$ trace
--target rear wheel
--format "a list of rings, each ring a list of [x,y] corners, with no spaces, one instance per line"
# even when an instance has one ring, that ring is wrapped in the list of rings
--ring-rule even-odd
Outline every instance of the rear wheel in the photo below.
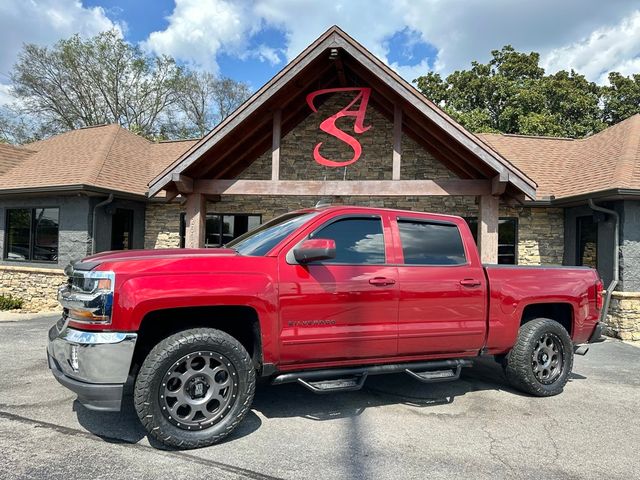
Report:
[[[538,396],[552,396],[561,393],[567,381],[573,365],[573,345],[568,333],[562,325],[551,319],[540,318],[529,321],[520,327],[516,343],[505,359],[505,374],[511,385],[520,390]]]
[[[229,434],[240,422],[249,410],[255,390],[255,373],[250,356],[241,344],[234,338],[219,330],[199,328],[184,331],[170,336],[154,347],[142,364],[136,380],[134,396],[135,407],[141,421],[151,436],[168,446],[182,448],[198,448],[216,443]]]

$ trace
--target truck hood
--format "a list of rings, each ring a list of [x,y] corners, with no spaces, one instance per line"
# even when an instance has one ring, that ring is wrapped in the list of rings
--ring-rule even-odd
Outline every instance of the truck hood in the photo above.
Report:
[[[218,257],[227,257],[238,256],[238,254],[234,249],[216,248],[209,248],[207,249],[164,249],[142,250],[107,251],[87,257],[78,262],[74,262],[68,268],[72,267],[75,270],[92,270],[104,263],[115,264],[123,262],[149,261],[158,260],[173,260],[203,257],[207,258]]]

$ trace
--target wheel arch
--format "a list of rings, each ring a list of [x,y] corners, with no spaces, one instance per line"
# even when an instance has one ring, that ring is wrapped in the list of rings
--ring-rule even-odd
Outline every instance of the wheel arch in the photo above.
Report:
[[[565,302],[548,302],[546,303],[535,303],[524,306],[520,320],[520,326],[538,318],[545,318],[553,320],[563,326],[571,338],[573,334],[574,326],[574,310],[572,304]]]
[[[135,373],[153,347],[166,338],[180,331],[195,328],[214,328],[225,332],[238,340],[248,352],[256,369],[260,372],[263,362],[263,355],[262,334],[258,312],[253,307],[244,305],[211,305],[206,306],[168,308],[151,311],[145,314],[140,323],[137,340],[132,362],[131,373]]]

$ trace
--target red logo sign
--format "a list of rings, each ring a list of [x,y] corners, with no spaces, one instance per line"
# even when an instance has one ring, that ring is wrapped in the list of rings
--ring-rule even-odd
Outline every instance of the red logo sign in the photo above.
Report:
[[[340,167],[352,164],[360,158],[362,152],[362,148],[359,142],[351,135],[339,129],[336,125],[336,121],[340,118],[348,116],[355,117],[354,124],[354,134],[361,134],[369,130],[371,126],[364,127],[364,123],[366,111],[371,92],[371,88],[365,87],[346,87],[342,88],[334,88],[318,90],[307,95],[306,99],[307,103],[314,113],[318,111],[314,104],[314,99],[319,95],[338,92],[358,92],[354,99],[345,107],[341,110],[323,121],[320,125],[320,129],[330,135],[347,144],[353,151],[353,157],[347,161],[335,161],[323,157],[320,151],[323,142],[319,142],[314,149],[314,157],[315,161],[322,165],[330,167]],[[359,106],[354,111],[350,109],[359,101]]]

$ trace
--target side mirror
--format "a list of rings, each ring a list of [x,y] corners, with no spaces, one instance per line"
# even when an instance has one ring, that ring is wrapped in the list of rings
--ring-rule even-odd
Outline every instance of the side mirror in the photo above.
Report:
[[[297,262],[301,264],[322,260],[332,259],[336,257],[336,248],[335,241],[331,239],[306,239],[293,250],[294,257]]]

